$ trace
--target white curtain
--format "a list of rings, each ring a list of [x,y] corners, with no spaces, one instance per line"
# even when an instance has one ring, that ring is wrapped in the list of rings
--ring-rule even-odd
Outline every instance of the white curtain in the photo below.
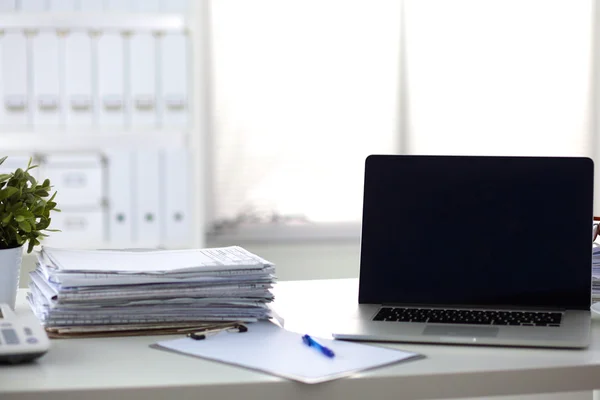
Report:
[[[210,221],[246,221],[320,225],[361,221],[363,163],[366,156],[373,153],[563,155],[590,154],[589,101],[590,97],[593,0],[404,0],[228,0],[216,0],[211,3],[211,43],[213,112],[212,143],[212,203]]]

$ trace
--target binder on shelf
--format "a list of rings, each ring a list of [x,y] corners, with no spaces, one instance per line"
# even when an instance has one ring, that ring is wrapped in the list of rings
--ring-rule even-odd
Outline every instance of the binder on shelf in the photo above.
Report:
[[[128,12],[132,11],[132,1],[134,0],[105,0],[105,5],[106,11],[113,12]]]
[[[160,245],[160,230],[161,224],[159,220],[160,214],[159,186],[157,182],[160,173],[159,168],[159,151],[152,149],[143,149],[135,152],[134,175],[132,186],[134,189],[134,210],[133,231],[134,241],[137,246],[144,247],[154,247]]]
[[[107,182],[108,214],[108,241],[112,244],[126,247],[128,243],[132,243],[132,227],[133,213],[132,186],[134,181],[132,176],[133,162],[133,156],[131,151],[112,150],[106,153],[107,163]]]
[[[191,213],[189,197],[190,195],[189,185],[190,167],[190,159],[186,149],[183,148],[179,149],[167,149],[162,152],[162,160],[160,181],[161,187],[160,191],[163,196],[163,203],[161,207],[162,237],[160,243],[168,248],[180,248],[185,247],[190,244]]]
[[[132,11],[137,12],[148,13],[159,12],[160,10],[159,0],[131,0],[131,5]]]
[[[56,126],[61,123],[60,102],[60,81],[61,75],[59,71],[59,38],[55,32],[40,32],[32,38],[33,45],[32,58],[33,82],[33,124],[39,126]]]
[[[105,7],[104,6],[104,0],[79,0],[79,10],[85,12],[97,12],[104,11]]]
[[[50,11],[55,12],[64,12],[75,11],[76,9],[76,0],[49,0],[49,4],[48,7]]]
[[[98,96],[97,103],[99,107],[99,116],[98,125],[103,126],[124,127],[124,115],[124,41],[121,34],[104,32],[98,39]]]
[[[21,11],[32,12],[38,12],[47,11],[48,9],[48,0],[20,0],[20,9]]]
[[[167,13],[177,13],[184,14],[188,12],[188,0],[160,0],[160,11]]]
[[[63,102],[66,115],[66,126],[92,126],[93,122],[93,117],[92,74],[92,40],[90,35],[86,32],[70,32],[65,38],[65,97]]]
[[[189,76],[188,42],[186,34],[176,33],[170,33],[164,35],[159,38],[160,58],[159,68],[160,80],[160,120],[159,125],[165,127],[186,127],[188,123],[189,96],[188,89],[190,87]]]
[[[22,31],[16,32],[7,32],[0,37],[1,53],[0,59],[2,76],[0,80],[2,85],[0,88],[2,95],[2,100],[0,117],[0,124],[8,126],[23,126],[29,124],[28,101],[28,81],[27,40]]]
[[[0,12],[12,12],[16,10],[16,0],[0,0]]]
[[[68,155],[52,155],[46,156],[40,166],[41,170],[40,174],[50,179],[51,182],[57,192],[57,200],[61,205],[61,210],[67,210],[80,209],[91,210],[103,207],[104,190],[103,187],[103,168],[101,158],[98,154],[84,154],[78,155],[70,154]]]
[[[45,243],[57,246],[90,246],[99,247],[105,245],[105,215],[102,159],[99,154],[93,153],[91,154],[56,154],[46,155],[40,165],[40,177],[49,178],[54,188],[57,192],[57,200],[61,206],[61,212],[54,215],[52,223],[61,232],[52,232]]]
[[[52,226],[61,232],[50,232],[49,236],[44,239],[44,245],[48,245],[62,247],[70,247],[74,248],[81,247],[103,247],[106,242],[104,233],[105,229],[104,225],[105,221],[103,209],[85,210],[66,210],[61,208],[61,212],[52,214]]]
[[[127,109],[131,111],[130,118],[131,126],[138,127],[155,128],[157,123],[156,104],[156,38],[150,33],[136,33],[131,36],[129,50],[129,60],[128,64],[129,68],[130,96]]]

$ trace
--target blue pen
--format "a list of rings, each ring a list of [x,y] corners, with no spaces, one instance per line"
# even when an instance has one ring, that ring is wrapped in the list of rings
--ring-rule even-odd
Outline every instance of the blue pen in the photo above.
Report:
[[[324,346],[323,346],[317,342],[311,337],[308,335],[303,335],[302,338],[303,341],[307,346],[316,348],[318,350],[324,355],[330,358],[332,358],[335,356],[334,352],[330,349]]]

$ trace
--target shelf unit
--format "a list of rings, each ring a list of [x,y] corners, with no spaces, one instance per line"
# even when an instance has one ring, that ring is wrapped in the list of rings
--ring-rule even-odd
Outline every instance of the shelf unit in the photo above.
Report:
[[[21,30],[27,35],[34,35],[40,31],[56,30],[59,35],[75,31],[87,31],[93,34],[104,32],[116,32],[126,35],[132,32],[149,32],[159,35],[170,33],[184,33],[188,36],[190,53],[188,57],[191,87],[188,91],[189,98],[187,108],[189,124],[187,128],[156,128],[146,129],[135,127],[114,128],[101,126],[95,127],[64,127],[24,126],[14,127],[0,126],[0,152],[7,155],[20,154],[80,152],[122,150],[129,150],[187,148],[191,157],[190,180],[186,188],[190,206],[191,229],[188,243],[182,243],[180,247],[204,247],[205,241],[204,227],[205,203],[205,171],[206,163],[205,150],[206,132],[209,127],[206,82],[208,60],[206,26],[208,7],[206,2],[189,1],[190,9],[188,14],[171,14],[103,11],[95,12],[22,12],[0,13],[0,37],[8,32]],[[106,247],[106,243],[89,243],[86,247]],[[124,243],[122,247],[135,247],[135,243]]]

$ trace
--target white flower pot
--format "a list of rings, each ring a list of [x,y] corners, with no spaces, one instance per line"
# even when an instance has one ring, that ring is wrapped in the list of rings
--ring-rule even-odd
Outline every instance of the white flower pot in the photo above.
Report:
[[[20,270],[22,261],[23,247],[21,246],[16,248],[6,249],[0,249],[0,303],[7,303],[14,311],[17,291],[19,284]]]

